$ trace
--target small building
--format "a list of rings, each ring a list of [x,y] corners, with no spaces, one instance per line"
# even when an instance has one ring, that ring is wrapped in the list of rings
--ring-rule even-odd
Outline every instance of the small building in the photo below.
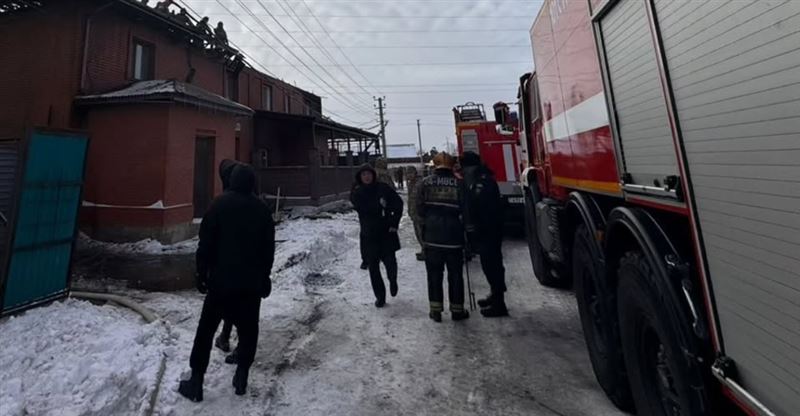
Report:
[[[318,159],[322,167],[331,161],[327,143],[316,138],[326,136],[325,125],[342,126],[323,118],[320,97],[262,73],[249,65],[238,51],[209,37],[191,21],[181,21],[174,12],[166,14],[135,0],[0,0],[0,138],[19,138],[32,127],[84,130],[90,137],[86,182],[80,217],[81,229],[95,239],[110,241],[130,241],[149,237],[172,243],[195,235],[197,221],[221,187],[216,168],[223,159],[235,159],[268,169],[279,166],[313,166]],[[312,201],[323,195],[340,194],[340,187],[312,176],[325,174],[314,170],[305,181],[308,192],[292,191]],[[283,178],[278,175],[262,174],[261,187],[279,183]],[[347,127],[348,134],[367,138],[372,134]],[[272,118],[274,122],[266,129],[261,121]],[[304,120],[302,130],[291,120]]]

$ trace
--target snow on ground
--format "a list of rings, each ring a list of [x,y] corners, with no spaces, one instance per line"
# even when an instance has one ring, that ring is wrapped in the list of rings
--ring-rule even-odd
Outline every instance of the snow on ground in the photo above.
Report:
[[[154,414],[161,416],[196,415],[465,415],[621,415],[603,395],[592,374],[572,293],[540,287],[531,274],[525,241],[507,241],[504,247],[509,290],[507,300],[512,317],[486,320],[476,313],[466,322],[452,322],[446,313],[444,323],[432,323],[427,317],[428,305],[424,263],[415,260],[417,246],[407,216],[401,224],[402,250],[398,252],[400,293],[382,309],[376,310],[367,272],[359,269],[358,217],[353,212],[285,221],[278,226],[273,295],[262,302],[258,350],[246,397],[234,396],[231,381],[235,368],[224,363],[224,353],[213,348],[202,403],[192,403],[177,394],[178,380],[188,377],[190,353],[203,299],[195,290],[165,293],[121,289],[164,318],[169,334],[147,337],[153,327],[125,320],[127,314],[116,309],[69,302],[34,311],[1,324],[2,373],[23,374],[51,373],[39,360],[58,368],[58,374],[94,375],[99,381],[57,383],[48,375],[41,389],[32,390],[33,379],[7,377],[2,382],[2,406],[23,401],[38,415],[63,403],[74,403],[71,414],[138,414],[145,400],[161,352],[166,358],[166,367]],[[21,330],[38,325],[39,338],[60,340],[46,343],[44,358],[24,358],[23,353],[7,354],[22,339]],[[98,353],[90,360],[59,348],[65,343],[89,344],[116,355]],[[61,322],[55,316],[52,324],[42,317],[52,308],[80,308],[95,308]],[[477,263],[471,263],[472,285],[479,297],[489,291]],[[131,339],[130,345],[98,344],[96,337],[75,335],[95,332],[113,340]],[[78,325],[103,326],[91,331],[70,329]],[[23,411],[15,404],[13,416]],[[7,328],[13,328],[12,336],[6,337]],[[111,370],[119,366],[122,376]],[[135,375],[126,371],[139,368]]]
[[[110,243],[93,240],[81,232],[78,237],[77,246],[78,250],[99,251],[112,254],[137,254],[160,255],[171,255],[192,254],[196,252],[199,239],[195,238],[173,244],[164,244],[156,240],[148,239],[130,243]]]
[[[26,415],[144,415],[155,387],[154,381],[162,359],[166,332],[160,323],[145,324],[140,316],[123,308],[114,306],[97,306],[85,301],[66,299],[0,322],[0,413],[7,416]]]

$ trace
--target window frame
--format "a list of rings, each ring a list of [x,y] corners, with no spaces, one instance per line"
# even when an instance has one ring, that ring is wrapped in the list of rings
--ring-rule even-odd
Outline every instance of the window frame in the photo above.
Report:
[[[264,83],[261,89],[261,105],[263,110],[268,111],[273,111],[273,107],[272,103],[273,97],[273,89],[271,85]]]
[[[131,42],[131,60],[132,64],[131,69],[131,79],[138,81],[146,81],[155,79],[156,46],[152,43],[139,38],[134,37]],[[145,51],[150,51],[150,59],[148,63],[145,58],[146,56]],[[141,47],[142,52],[141,57],[138,52]]]

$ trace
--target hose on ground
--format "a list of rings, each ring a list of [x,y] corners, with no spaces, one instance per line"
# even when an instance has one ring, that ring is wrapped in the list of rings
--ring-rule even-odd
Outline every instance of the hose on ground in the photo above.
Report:
[[[105,293],[100,293],[77,291],[70,292],[70,297],[87,300],[103,301],[120,305],[128,308],[139,314],[148,323],[159,321],[163,324],[169,334],[171,331],[169,325],[157,315],[153,312],[129,298],[122,296]],[[166,368],[166,354],[162,354],[162,357],[156,377],[156,383],[148,403],[149,405],[144,414],[147,416],[153,416],[162,381]]]

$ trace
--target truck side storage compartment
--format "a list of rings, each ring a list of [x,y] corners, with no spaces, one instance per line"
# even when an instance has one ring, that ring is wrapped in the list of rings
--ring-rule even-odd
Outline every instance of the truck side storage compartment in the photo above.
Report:
[[[800,30],[800,1],[770,1],[702,2],[682,0],[655,0],[654,5],[688,166],[709,273],[711,279],[725,355],[736,363],[739,383],[774,413],[790,415],[800,414]]]

